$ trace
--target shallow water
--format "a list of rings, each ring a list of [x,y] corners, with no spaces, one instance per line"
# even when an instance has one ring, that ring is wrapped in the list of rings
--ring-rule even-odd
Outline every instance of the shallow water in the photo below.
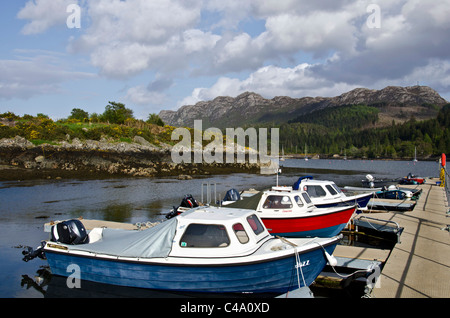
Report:
[[[100,180],[43,180],[16,182],[0,182],[0,254],[2,258],[0,265],[0,298],[13,298],[55,296],[71,296],[61,293],[61,289],[55,278],[50,286],[44,286],[34,283],[34,277],[41,267],[47,265],[46,261],[35,259],[27,263],[22,261],[22,246],[38,246],[40,241],[48,238],[48,234],[43,232],[43,224],[50,221],[82,217],[89,219],[99,219],[131,223],[163,220],[172,207],[178,205],[185,194],[192,194],[196,199],[201,200],[203,187],[203,201],[207,199],[206,184],[212,184],[211,201],[221,199],[230,188],[241,190],[250,188],[263,189],[276,184],[276,176],[249,174],[232,174],[211,176],[180,181],[175,178],[148,179],[144,178],[123,178]],[[419,162],[414,164],[406,161],[334,160],[288,160],[280,163],[286,167],[278,179],[279,185],[292,185],[300,175],[313,175],[315,178],[333,180],[341,187],[348,185],[359,186],[362,179],[369,173],[378,178],[395,178],[405,176],[410,172],[422,176],[439,176],[439,171],[437,162]],[[112,291],[109,287],[108,293],[102,292],[96,296],[107,296]],[[151,293],[144,295],[158,297],[160,293]],[[214,200],[214,188],[217,194]]]

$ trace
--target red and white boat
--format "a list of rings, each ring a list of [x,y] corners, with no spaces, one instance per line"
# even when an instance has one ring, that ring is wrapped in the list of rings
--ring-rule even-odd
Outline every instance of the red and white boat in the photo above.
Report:
[[[340,233],[350,220],[357,207],[356,205],[350,205],[342,207],[317,208],[312,202],[307,192],[299,190],[295,190],[291,187],[272,187],[271,190],[263,192],[258,204],[256,211],[266,227],[271,234],[286,237],[333,237]]]

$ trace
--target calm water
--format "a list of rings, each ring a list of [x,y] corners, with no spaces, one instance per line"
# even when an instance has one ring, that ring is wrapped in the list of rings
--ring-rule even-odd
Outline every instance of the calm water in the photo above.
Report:
[[[34,278],[43,266],[47,265],[46,261],[36,259],[26,263],[22,261],[22,246],[38,246],[40,241],[48,238],[48,234],[43,232],[43,224],[48,221],[82,217],[89,219],[100,219],[132,223],[165,220],[164,216],[174,205],[178,205],[184,195],[189,193],[201,201],[203,183],[216,184],[216,199],[222,199],[228,189],[233,188],[240,190],[251,188],[262,189],[275,185],[276,176],[243,174],[213,176],[180,181],[175,178],[145,179],[122,178],[118,179],[79,181],[80,180],[56,180],[13,182],[0,182],[0,254],[2,258],[0,265],[0,298],[13,298],[55,296],[75,296],[61,293],[63,282],[58,285],[57,280],[53,279],[50,285],[39,285],[34,282]],[[378,178],[406,176],[409,172],[417,175],[438,177],[439,173],[437,162],[419,162],[415,163],[403,161],[337,160],[287,160],[280,163],[288,168],[279,177],[279,185],[292,185],[300,175],[312,175],[319,179],[333,180],[340,186],[350,185],[359,186],[362,179],[369,173]],[[203,194],[206,201],[206,186],[203,186]],[[157,293],[153,295],[144,295],[159,297]]]

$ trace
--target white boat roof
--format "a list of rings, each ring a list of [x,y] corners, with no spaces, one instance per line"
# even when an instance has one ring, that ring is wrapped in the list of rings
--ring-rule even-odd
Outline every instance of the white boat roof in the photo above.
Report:
[[[304,179],[303,181],[302,179],[302,184],[303,182],[307,183],[324,184],[336,183],[334,181],[328,180],[324,180],[308,179]]]
[[[245,209],[241,209],[222,207],[205,206],[205,207],[196,208],[183,213],[178,216],[180,223],[192,223],[192,221],[198,222],[206,224],[207,223],[212,224],[219,221],[224,223],[231,222],[236,222],[236,219],[241,219],[249,214],[253,214],[256,212],[253,210]]]

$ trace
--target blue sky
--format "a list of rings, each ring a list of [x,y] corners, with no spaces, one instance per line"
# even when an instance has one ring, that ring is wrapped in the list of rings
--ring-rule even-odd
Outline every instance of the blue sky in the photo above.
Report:
[[[149,114],[223,96],[236,96],[246,91],[253,91],[267,98],[283,95],[294,97],[315,96],[336,96],[357,87],[378,89],[391,85],[409,86],[418,84],[431,86],[450,101],[450,3],[446,0],[426,1],[420,0],[319,0],[315,1],[297,0],[208,0],[5,0],[0,3],[0,31],[2,43],[0,54],[0,112],[11,111],[19,115],[44,113],[55,119],[68,117],[73,108],[81,108],[91,113],[102,113],[108,101],[121,102],[133,110],[136,118],[146,119]],[[80,9],[81,28],[69,28],[66,21],[72,13],[66,9],[75,3]]]

